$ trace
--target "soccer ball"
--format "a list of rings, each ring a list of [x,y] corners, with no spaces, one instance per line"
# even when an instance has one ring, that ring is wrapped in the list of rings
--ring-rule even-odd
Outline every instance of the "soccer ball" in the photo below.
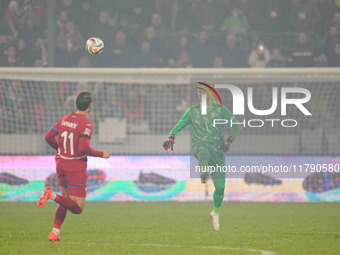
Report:
[[[98,37],[91,37],[86,41],[85,48],[89,53],[93,55],[97,55],[101,53],[102,52],[104,48],[104,44],[102,40]]]

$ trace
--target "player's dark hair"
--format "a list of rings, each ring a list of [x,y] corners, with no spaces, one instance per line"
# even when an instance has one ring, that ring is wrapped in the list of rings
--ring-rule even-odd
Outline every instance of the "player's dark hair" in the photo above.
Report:
[[[92,101],[91,93],[87,92],[83,92],[79,94],[76,100],[77,109],[81,111],[83,111],[87,109],[91,103]]]

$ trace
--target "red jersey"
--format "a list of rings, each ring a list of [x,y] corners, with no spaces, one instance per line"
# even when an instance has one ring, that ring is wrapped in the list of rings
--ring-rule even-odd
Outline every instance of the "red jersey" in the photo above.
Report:
[[[93,125],[91,121],[85,115],[73,112],[61,118],[51,129],[46,135],[45,138],[52,147],[57,150],[56,157],[68,160],[81,160],[86,161],[88,155],[99,157],[103,157],[103,152],[94,150],[90,147],[89,142],[91,138],[93,129]],[[58,142],[54,139],[57,134],[58,136]]]

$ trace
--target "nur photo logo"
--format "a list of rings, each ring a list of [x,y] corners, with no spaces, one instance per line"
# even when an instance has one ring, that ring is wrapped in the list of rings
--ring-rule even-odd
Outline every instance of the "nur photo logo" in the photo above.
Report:
[[[201,95],[201,115],[207,115],[207,96],[208,94],[216,105],[217,103],[213,95],[208,89],[210,89],[217,97],[222,106],[222,101],[220,96],[215,89],[221,89],[226,90],[232,94],[233,115],[245,115],[246,106],[247,110],[254,115],[259,116],[266,116],[266,119],[260,118],[250,119],[237,122],[245,127],[261,127],[268,123],[272,128],[279,123],[283,127],[295,127],[298,125],[298,121],[292,118],[288,119],[288,118],[281,119],[275,118],[269,118],[269,116],[275,113],[280,105],[280,116],[287,116],[287,106],[291,105],[295,107],[305,116],[312,116],[312,113],[306,108],[305,104],[309,102],[311,98],[311,93],[308,89],[299,87],[272,87],[270,92],[272,104],[268,109],[256,109],[254,105],[254,91],[257,88],[249,87],[247,89],[247,95],[245,96],[243,91],[238,86],[230,84],[220,84],[210,85],[205,82],[197,82],[197,83],[206,87],[207,88],[199,87],[197,88],[201,90],[205,92],[205,93]],[[224,119],[214,119],[213,126],[219,125],[228,124],[228,121]],[[231,125],[236,123],[234,122],[229,124]]]

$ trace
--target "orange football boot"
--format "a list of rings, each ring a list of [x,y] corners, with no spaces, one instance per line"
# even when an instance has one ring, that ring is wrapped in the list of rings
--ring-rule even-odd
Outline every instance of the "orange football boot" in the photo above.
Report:
[[[52,241],[61,241],[61,239],[59,235],[56,235],[52,232],[51,231],[48,237],[49,240]]]
[[[38,201],[37,204],[37,208],[42,208],[45,204],[47,200],[51,199],[52,191],[53,193],[52,187],[49,186],[45,188],[44,193]]]

